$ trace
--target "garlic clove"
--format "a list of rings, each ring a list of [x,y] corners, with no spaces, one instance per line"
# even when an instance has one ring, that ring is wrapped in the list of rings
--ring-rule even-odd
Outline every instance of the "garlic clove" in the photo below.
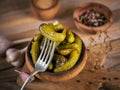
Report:
[[[19,73],[20,76],[22,81],[25,82],[25,81],[29,76],[29,74],[28,73],[23,71],[15,70],[15,72]],[[35,78],[34,75],[30,81],[31,82],[36,79]]]
[[[17,61],[15,60],[19,57],[20,53],[17,49],[13,48],[11,48],[7,50],[6,53],[6,57],[8,58],[6,58],[8,62],[10,62]]]
[[[13,48],[11,48],[7,50],[6,53],[6,58],[7,62],[8,62],[14,66],[16,67],[20,67],[23,66],[23,65],[25,61],[25,59],[24,52],[21,52],[20,50]]]

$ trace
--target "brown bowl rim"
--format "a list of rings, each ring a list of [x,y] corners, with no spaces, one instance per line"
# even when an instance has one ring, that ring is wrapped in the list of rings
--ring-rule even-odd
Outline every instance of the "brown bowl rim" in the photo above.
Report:
[[[85,58],[84,60],[84,55],[86,57],[87,56],[86,52],[87,54],[86,49],[84,42],[82,40],[82,49],[81,56],[80,56],[78,61],[77,62],[74,66],[74,67],[68,70],[63,72],[59,72],[57,73],[45,71],[46,72],[41,72],[39,73],[40,77],[38,77],[38,78],[49,81],[57,82],[58,81],[62,81],[70,79],[74,77],[81,72],[81,71],[84,67],[86,63],[87,59]],[[28,47],[26,52],[26,56],[28,59],[28,61],[33,68],[34,68],[34,65],[31,58],[30,51],[29,51],[31,48],[31,44],[33,40],[33,38],[30,43],[29,41]],[[78,67],[81,67],[79,66],[83,67],[78,71],[80,72],[78,72],[74,75],[70,76],[69,74],[73,72],[72,71],[76,72],[75,69],[76,71]],[[67,79],[66,77],[65,79],[65,75],[68,75]],[[48,78],[46,78],[47,75]],[[56,79],[56,80],[53,79],[57,78]],[[50,80],[48,79],[51,78]]]
[[[35,5],[33,2],[33,0],[31,1],[32,3],[32,5],[35,9],[40,10],[44,10],[42,11],[47,10],[54,8],[57,4],[58,6],[59,0],[55,0],[55,3],[49,7],[47,8],[40,8],[36,6]]]

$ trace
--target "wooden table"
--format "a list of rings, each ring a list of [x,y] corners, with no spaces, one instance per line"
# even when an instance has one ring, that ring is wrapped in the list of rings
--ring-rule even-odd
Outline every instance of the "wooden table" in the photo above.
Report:
[[[1,35],[5,35],[7,37],[11,40],[17,40],[26,38],[30,38],[34,36],[35,34],[39,32],[38,29],[38,27],[41,23],[46,22],[50,22],[56,20],[57,20],[61,23],[66,27],[71,29],[74,32],[80,36],[83,40],[87,48],[89,45],[89,40],[88,40],[91,36],[95,39],[96,35],[91,35],[81,34],[77,28],[75,27],[72,16],[74,11],[76,7],[78,7],[80,3],[89,2],[94,2],[101,3],[107,6],[111,9],[113,13],[114,21],[112,25],[108,30],[107,32],[110,38],[109,40],[113,40],[114,41],[113,45],[113,49],[115,52],[119,52],[120,50],[120,48],[115,48],[120,46],[120,0],[73,0],[64,0],[60,0],[61,4],[61,7],[58,13],[55,18],[54,18],[50,21],[42,21],[33,16],[31,12],[30,7],[31,1],[29,0],[1,0],[0,3],[0,33]],[[119,71],[115,71],[101,70],[101,69],[91,73],[85,68],[78,76],[74,78],[74,79],[59,83],[44,82],[36,83],[36,82],[28,86],[29,89],[30,87],[30,90],[57,90],[55,89],[62,90],[88,90],[97,90],[97,88],[100,84],[101,82],[106,84],[106,86],[112,88],[109,90],[120,90],[120,73]],[[16,82],[18,77],[18,74],[13,70],[16,69],[6,62],[5,58],[3,57],[4,58],[0,58],[0,90],[15,90],[19,89],[19,87]],[[27,44],[19,44],[19,47],[17,46],[14,47],[21,48]],[[99,39],[96,43],[100,43]],[[19,80],[19,85],[21,85],[21,83]],[[107,79],[105,78],[103,77],[107,77]],[[115,78],[117,77],[118,79]],[[35,88],[38,87],[37,89]],[[82,80],[81,78],[82,76]]]

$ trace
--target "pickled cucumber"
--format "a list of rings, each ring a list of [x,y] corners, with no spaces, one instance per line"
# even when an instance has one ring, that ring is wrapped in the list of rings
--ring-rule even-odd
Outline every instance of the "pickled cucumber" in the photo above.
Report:
[[[56,50],[62,55],[67,55],[71,53],[73,49],[64,49],[60,50]]]
[[[66,29],[63,29],[62,33],[59,33],[54,30],[55,29],[46,24],[41,24],[39,29],[40,29],[41,32],[43,36],[47,37],[47,38],[56,42],[60,42],[64,40],[66,36]]]
[[[48,70],[52,70],[53,68],[53,64],[52,61],[48,67]]]
[[[82,49],[82,40],[79,38],[81,37],[75,36],[75,42],[78,46],[77,50],[81,53]]]
[[[40,34],[36,34],[33,39],[35,40],[33,41],[39,41],[37,42],[41,41],[42,37],[42,34],[38,33]]]
[[[73,37],[76,39],[74,41],[76,42],[70,43],[66,42],[65,40],[58,46],[58,50],[73,49],[81,50],[82,43],[81,39],[77,36]],[[67,38],[67,37],[66,36],[66,38]]]
[[[63,29],[63,25],[59,23],[59,24],[54,25],[53,23],[48,23],[47,25],[52,28],[56,31],[58,31],[62,29]]]
[[[78,49],[79,47],[80,46],[76,43],[70,43],[72,44],[69,43],[65,43],[67,44],[59,45],[58,48],[59,50],[68,49]]]
[[[30,52],[32,57],[33,63],[36,63],[37,60],[40,52],[40,43],[36,41],[34,41],[33,43],[32,41],[31,51]]]
[[[79,45],[78,46],[78,48],[73,50],[72,51],[69,57],[67,62],[61,67],[57,68],[54,69],[54,72],[61,72],[66,71],[70,69],[75,65],[79,58],[81,54],[82,48],[82,43],[81,39],[77,36],[75,36],[75,44]]]
[[[69,30],[67,30],[67,33],[66,38],[69,43],[73,43],[75,40],[74,34]]]
[[[61,67],[56,68],[55,67],[54,72],[61,72],[66,71],[70,69],[75,65],[79,58],[80,54],[78,51],[79,50],[73,50],[70,55],[69,60]]]

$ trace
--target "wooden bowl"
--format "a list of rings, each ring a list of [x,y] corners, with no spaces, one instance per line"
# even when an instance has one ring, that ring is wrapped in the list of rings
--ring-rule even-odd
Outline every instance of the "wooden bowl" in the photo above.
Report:
[[[84,44],[83,42],[83,46],[81,55],[79,59],[75,65],[74,66],[74,67],[67,71],[56,73],[45,71],[46,72],[41,72],[37,74],[36,73],[36,77],[42,80],[52,81],[53,82],[57,82],[67,80],[72,78],[79,74],[81,72],[85,65],[87,60],[87,54],[86,49]],[[31,73],[34,69],[34,65],[32,61],[30,53],[31,47],[31,42],[33,41],[31,41],[28,46],[25,57],[26,59],[26,64],[28,68],[28,71],[29,69]]]
[[[32,0],[31,9],[31,10],[33,14],[34,15],[40,19],[43,20],[49,20],[53,18],[54,18],[58,11],[60,6],[60,1],[58,0],[54,0],[53,6],[52,4],[50,7],[44,8],[37,7],[33,2],[35,0]]]
[[[103,31],[107,30],[109,28],[113,21],[112,13],[110,9],[104,5],[97,3],[85,3],[81,4],[78,8],[76,8],[73,14],[74,22],[77,28],[82,32],[87,33],[94,34],[100,30]],[[104,25],[100,26],[94,27],[91,26],[91,27],[81,23],[79,20],[79,16],[80,16],[88,10],[90,10],[91,9],[95,10],[105,15],[105,16],[107,20],[107,21]]]

